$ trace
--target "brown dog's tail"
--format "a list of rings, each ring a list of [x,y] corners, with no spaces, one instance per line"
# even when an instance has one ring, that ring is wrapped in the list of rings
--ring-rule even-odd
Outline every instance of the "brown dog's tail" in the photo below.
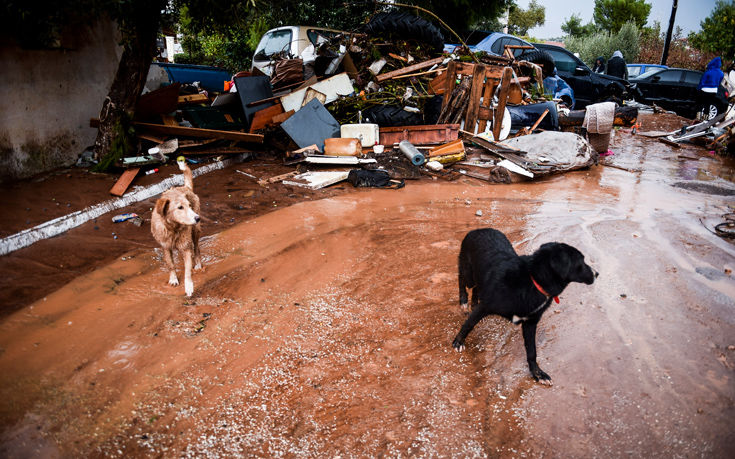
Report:
[[[181,156],[177,159],[177,163],[179,167],[183,172],[184,176],[184,186],[193,192],[193,175],[191,170],[186,163],[184,158]]]

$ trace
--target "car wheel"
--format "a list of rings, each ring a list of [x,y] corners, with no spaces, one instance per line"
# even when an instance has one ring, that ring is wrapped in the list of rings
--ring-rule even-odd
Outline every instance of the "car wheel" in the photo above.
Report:
[[[705,121],[708,121],[713,119],[719,114],[719,110],[715,104],[709,103],[711,104],[705,104],[701,106],[699,111],[701,119]]]
[[[365,32],[370,35],[381,36],[395,37],[403,39],[412,39],[430,45],[434,51],[441,52],[444,45],[443,35],[438,27],[426,19],[416,16],[406,12],[392,11],[390,12],[385,12],[375,15],[365,27]]]

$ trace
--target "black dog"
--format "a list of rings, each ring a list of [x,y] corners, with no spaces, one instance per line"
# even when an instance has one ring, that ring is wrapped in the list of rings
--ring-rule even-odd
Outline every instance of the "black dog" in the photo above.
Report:
[[[535,338],[537,323],[553,299],[558,303],[558,296],[570,282],[592,284],[598,273],[585,263],[583,254],[575,248],[563,243],[546,243],[530,256],[518,256],[506,236],[498,230],[489,228],[470,231],[463,240],[459,256],[459,295],[461,307],[466,310],[468,298],[466,288],[472,288],[472,311],[451,345],[460,352],[464,349],[464,341],[467,335],[480,320],[490,314],[500,315],[516,324],[521,323],[529,368],[534,379],[550,385],[552,379],[540,369],[536,361],[536,349]]]

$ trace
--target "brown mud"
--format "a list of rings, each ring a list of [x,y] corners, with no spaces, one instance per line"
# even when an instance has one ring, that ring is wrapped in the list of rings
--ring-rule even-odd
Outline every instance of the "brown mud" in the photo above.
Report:
[[[735,203],[728,193],[710,194],[673,185],[684,180],[728,191],[731,167],[694,146],[678,149],[620,130],[612,143],[614,168],[602,166],[527,183],[492,185],[467,178],[458,182],[412,181],[402,190],[352,190],[350,186],[319,193],[276,187],[263,193],[295,194],[271,212],[273,194],[252,196],[251,207],[227,223],[228,212],[205,215],[204,270],[194,275],[195,296],[187,301],[181,287],[170,287],[147,227],[124,226],[107,254],[88,254],[85,238],[99,230],[84,227],[12,254],[20,268],[10,275],[31,277],[33,247],[48,243],[48,254],[62,240],[59,256],[75,244],[79,268],[65,285],[51,289],[29,281],[30,288],[43,290],[42,297],[20,304],[0,321],[0,451],[4,457],[156,456],[171,457],[311,456],[608,457],[729,457],[735,434],[730,426],[735,413],[735,283],[732,278],[735,246],[711,233],[712,224]],[[456,258],[462,236],[470,229],[489,226],[503,230],[521,254],[552,240],[577,246],[601,275],[593,286],[571,284],[541,321],[538,333],[539,364],[555,381],[551,388],[534,383],[528,373],[520,328],[497,318],[487,318],[469,335],[465,352],[458,354],[449,346],[465,317],[457,305]],[[229,170],[195,179],[198,194],[210,196],[203,182],[235,183],[242,176]],[[655,130],[662,117],[650,117],[642,129]],[[119,242],[130,245],[120,257]]]

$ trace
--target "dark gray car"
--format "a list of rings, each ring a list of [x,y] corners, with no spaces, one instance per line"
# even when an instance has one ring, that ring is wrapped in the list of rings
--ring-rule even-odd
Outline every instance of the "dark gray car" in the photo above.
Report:
[[[611,100],[620,103],[624,100],[633,96],[629,83],[624,79],[608,75],[595,73],[588,66],[572,53],[563,47],[545,44],[534,44],[537,49],[548,52],[554,59],[558,75],[564,79],[574,91],[576,101],[575,108],[582,108],[590,104]]]

